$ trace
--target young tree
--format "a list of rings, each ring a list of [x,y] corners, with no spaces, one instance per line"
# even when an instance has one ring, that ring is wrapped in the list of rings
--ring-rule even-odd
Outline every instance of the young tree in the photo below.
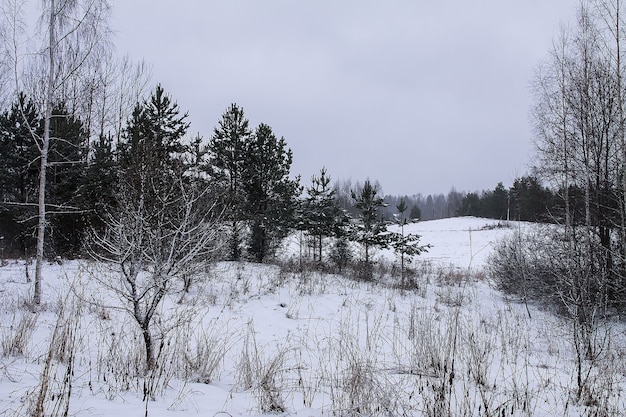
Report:
[[[390,244],[393,248],[395,253],[400,255],[401,267],[401,284],[404,288],[407,285],[405,277],[405,261],[411,263],[413,257],[427,251],[430,245],[419,245],[419,243],[421,236],[414,234],[405,234],[404,227],[407,223],[407,219],[405,213],[408,208],[404,199],[401,199],[399,203],[396,207],[398,213],[395,220],[400,227],[400,233],[393,233],[389,236]]]
[[[626,264],[620,242],[624,242],[624,176],[625,168],[623,93],[622,78],[623,65],[617,65],[620,60],[620,1],[596,1],[581,4],[576,23],[572,30],[564,30],[550,57],[540,69],[535,80],[536,102],[533,113],[536,131],[537,171],[561,193],[565,208],[562,231],[559,239],[561,248],[546,246],[542,257],[557,265],[552,272],[557,278],[555,286],[557,295],[572,318],[575,339],[579,358],[592,357],[591,343],[598,320],[610,311],[609,306],[623,309],[626,290]],[[575,193],[581,190],[584,216],[575,224]],[[578,372],[579,396],[584,389],[580,372]]]
[[[330,186],[331,179],[327,174],[326,168],[322,168],[319,176],[312,176],[311,180],[311,184],[307,189],[307,196],[303,203],[302,210],[302,222],[301,227],[313,237],[314,245],[314,260],[322,261],[323,247],[323,241],[324,237],[339,237],[345,233],[345,229],[348,223],[348,219],[345,213],[339,206],[336,200],[336,188]]]
[[[218,219],[214,210],[207,209],[206,200],[212,198],[203,190],[188,184],[180,174],[171,184],[170,189],[160,189],[160,199],[158,205],[147,205],[141,197],[133,194],[137,189],[123,187],[118,195],[117,210],[106,218],[106,232],[94,238],[94,256],[114,265],[121,278],[110,281],[100,280],[105,286],[119,296],[126,310],[138,325],[142,335],[145,349],[145,365],[147,373],[153,371],[156,363],[157,337],[154,333],[153,322],[165,297],[185,290],[186,280],[203,272],[217,248],[214,243],[218,241]]]
[[[277,245],[295,225],[295,213],[297,206],[297,198],[301,191],[298,179],[293,180],[289,178],[292,159],[292,151],[287,148],[284,138],[277,139],[270,126],[261,123],[255,131],[253,137],[245,146],[246,161],[243,167],[241,178],[246,197],[245,214],[250,223],[251,233],[248,248],[250,253],[257,262],[263,262],[267,256],[272,254]]]
[[[214,129],[214,133],[209,144],[209,173],[214,181],[219,184],[224,196],[224,211],[225,219],[230,222],[230,260],[239,260],[241,256],[241,225],[245,200],[242,180],[243,168],[247,156],[245,152],[252,135],[249,125],[249,121],[245,118],[243,109],[232,103],[229,108],[224,112],[218,126]]]
[[[354,240],[362,245],[364,250],[364,261],[367,277],[371,279],[371,266],[370,251],[372,247],[386,248],[389,244],[389,236],[386,224],[379,213],[379,209],[386,206],[383,198],[379,197],[377,187],[373,186],[370,180],[366,180],[363,186],[360,190],[353,190],[351,193],[355,208],[359,211],[359,222],[354,225],[352,233]]]
[[[133,191],[133,195],[137,195],[148,207],[159,204],[161,190],[170,190],[172,186],[171,181],[176,181],[184,167],[184,155],[188,148],[181,142],[190,124],[185,121],[187,114],[181,114],[177,103],[168,96],[160,85],[158,85],[149,99],[137,104],[125,132],[123,140],[118,146],[120,169],[125,187],[130,187]]]
[[[400,227],[401,232],[400,235],[400,240],[403,244],[405,235],[404,232],[404,227],[407,223],[405,213],[408,208],[404,199],[401,199],[399,204],[396,207],[398,214],[396,220]],[[402,283],[404,286],[404,262],[405,250],[403,250],[402,245],[398,247],[401,258],[401,277]]]

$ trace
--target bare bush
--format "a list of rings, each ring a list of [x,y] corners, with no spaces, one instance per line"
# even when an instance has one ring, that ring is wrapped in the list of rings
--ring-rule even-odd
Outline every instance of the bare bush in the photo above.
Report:
[[[494,281],[498,289],[505,293],[518,296],[521,300],[541,300],[554,303],[557,290],[555,272],[553,268],[559,266],[554,264],[558,257],[566,255],[558,252],[559,243],[563,240],[555,234],[553,229],[536,227],[523,230],[518,229],[511,235],[499,241],[496,245],[492,254],[488,259],[487,272]]]
[[[225,356],[234,344],[232,337],[227,330],[216,326],[208,328],[201,326],[198,328],[181,333],[178,341],[182,346],[182,355],[183,361],[182,368],[184,371],[182,377],[186,380],[207,384],[209,384],[219,379],[221,367]],[[195,345],[191,343],[195,341]]]
[[[17,323],[15,323],[16,317],[14,315],[12,324],[7,328],[2,327],[2,332],[0,336],[0,342],[3,356],[23,356],[27,355],[28,345],[32,337],[33,332],[37,323],[38,315],[28,312],[24,312],[19,319]]]
[[[81,313],[83,309],[81,300],[71,296],[66,298],[60,304],[56,322],[52,333],[39,380],[39,384],[30,392],[26,403],[31,416],[39,417],[48,416],[67,416],[69,412],[71,399],[73,394],[76,361],[79,353],[82,330]]]
[[[242,352],[237,368],[238,385],[244,389],[253,391],[259,410],[263,412],[281,413],[286,411],[283,395],[286,383],[285,376],[289,369],[288,358],[292,350],[288,347],[281,347],[271,354],[266,354],[263,348],[257,344],[253,322],[249,322],[245,337]]]

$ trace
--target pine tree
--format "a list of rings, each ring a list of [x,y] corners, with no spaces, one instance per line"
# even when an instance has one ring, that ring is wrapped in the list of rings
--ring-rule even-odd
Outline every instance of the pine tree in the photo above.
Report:
[[[403,241],[405,236],[404,233],[404,227],[406,224],[405,211],[407,210],[407,206],[405,200],[401,199],[399,204],[396,207],[398,214],[397,221],[400,226],[401,232],[400,237]],[[405,252],[401,250],[400,252],[401,260],[401,280],[404,285],[404,260]]]
[[[50,230],[47,241],[52,245],[49,249],[53,251],[55,255],[69,257],[78,255],[82,247],[84,235],[85,223],[81,220],[84,207],[80,207],[81,195],[81,185],[84,181],[88,137],[88,133],[81,120],[67,112],[65,105],[61,103],[54,108],[50,122],[50,131],[51,139],[48,154],[48,168],[46,190]]]
[[[413,257],[427,251],[430,245],[419,245],[419,243],[421,236],[414,234],[405,234],[404,227],[407,223],[405,213],[408,208],[404,199],[401,199],[399,204],[396,207],[398,214],[396,218],[397,223],[400,227],[400,233],[393,233],[389,235],[389,239],[390,243],[393,248],[395,253],[400,255],[401,267],[401,284],[404,288],[407,285],[405,277],[405,263],[411,263]]]
[[[299,179],[291,180],[289,176],[292,160],[292,151],[287,148],[285,139],[276,137],[270,126],[261,123],[255,131],[252,139],[245,146],[246,161],[242,171],[242,182],[246,197],[245,214],[250,223],[251,234],[249,239],[248,250],[257,262],[263,262],[267,256],[271,255],[279,243],[295,225],[295,213],[297,205],[297,197],[300,192]]]
[[[81,189],[79,205],[86,210],[84,217],[85,224],[97,233],[101,233],[105,231],[106,226],[105,221],[106,216],[115,210],[116,206],[116,195],[118,187],[119,175],[119,167],[113,147],[113,140],[111,136],[100,136],[97,142],[94,143],[92,147],[93,151],[88,164]]]
[[[411,209],[409,214],[409,218],[413,221],[417,221],[421,219],[421,210],[418,205],[413,205]]]
[[[15,255],[32,255],[35,248],[35,242],[33,237],[36,224],[33,219],[37,211],[37,193],[39,172],[37,161],[39,152],[30,130],[40,131],[40,118],[33,103],[24,94],[20,94],[16,102],[12,104],[11,108],[0,114],[0,234],[3,238],[5,250]]]
[[[187,150],[182,140],[190,124],[185,121],[187,114],[181,114],[178,104],[171,99],[159,84],[149,99],[137,104],[126,129],[123,142],[119,144],[120,183],[123,192],[129,192],[142,199],[147,208],[162,203],[163,196],[177,187],[173,182],[178,181],[184,168],[184,155]]]
[[[242,180],[243,166],[246,161],[246,149],[252,135],[248,121],[245,117],[243,109],[232,103],[229,108],[224,112],[209,143],[209,173],[213,180],[222,191],[223,196],[224,216],[231,226],[230,235],[230,260],[237,260],[241,259],[241,224],[244,214],[245,200]]]
[[[379,213],[379,209],[386,206],[384,199],[378,196],[378,189],[372,185],[368,179],[360,190],[350,192],[354,201],[354,207],[359,210],[359,223],[354,226],[353,231],[353,239],[364,246],[364,261],[366,278],[371,278],[371,269],[370,248],[375,247],[386,248],[389,244],[389,238],[386,224]]]
[[[331,178],[327,174],[326,168],[322,168],[319,176],[313,176],[311,179],[311,185],[307,189],[307,197],[304,201],[302,212],[302,221],[301,228],[306,231],[313,237],[314,245],[314,260],[322,261],[323,245],[323,241],[324,237],[340,237],[344,232],[348,222],[348,218],[344,211],[340,208],[335,198],[337,190],[330,185]]]

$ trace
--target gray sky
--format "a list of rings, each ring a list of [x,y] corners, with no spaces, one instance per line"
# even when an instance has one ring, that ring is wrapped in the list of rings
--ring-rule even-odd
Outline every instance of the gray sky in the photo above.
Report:
[[[293,174],[302,174],[304,184],[325,165],[331,177],[379,180],[386,194],[445,193],[453,186],[460,191],[491,189],[501,180],[508,186],[514,178],[526,173],[532,150],[529,110],[532,100],[529,86],[538,63],[545,58],[562,24],[572,20],[579,0],[308,0],[235,0],[217,1],[195,0],[119,0],[112,2],[118,52],[153,65],[153,83],[159,82],[190,116],[191,132],[209,138],[222,113],[233,101],[242,107],[254,128],[261,122],[271,125],[276,135],[284,137],[294,153]]]

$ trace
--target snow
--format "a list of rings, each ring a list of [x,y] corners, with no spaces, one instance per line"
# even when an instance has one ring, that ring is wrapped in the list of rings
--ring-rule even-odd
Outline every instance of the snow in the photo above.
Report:
[[[518,416],[575,416],[602,409],[619,416],[626,407],[623,391],[626,386],[624,327],[621,323],[610,323],[600,334],[610,341],[593,364],[584,362],[589,389],[587,405],[575,400],[576,374],[571,330],[562,319],[533,305],[514,303],[477,276],[497,240],[528,224],[472,218],[457,218],[409,224],[404,232],[421,234],[421,243],[433,245],[418,261],[425,266],[416,291],[401,291],[387,285],[359,282],[337,275],[247,263],[218,262],[179,304],[180,294],[173,294],[164,304],[154,330],[164,335],[158,375],[141,374],[142,345],[138,328],[119,300],[100,284],[104,275],[114,283],[116,277],[104,265],[78,260],[45,266],[44,310],[33,314],[28,303],[32,284],[25,281],[27,264],[12,260],[0,268],[0,416],[26,415],[33,406],[44,380],[50,385],[45,404],[46,414],[62,413],[65,373],[70,361],[53,358],[47,378],[43,375],[55,327],[67,342],[62,349],[57,338],[52,352],[74,354],[69,416],[111,416],[147,414],[151,416],[225,416],[290,415],[313,417],[332,415],[439,415],[443,408],[456,415],[504,414]],[[464,280],[441,278],[470,270],[475,278]],[[285,256],[298,256],[297,238],[287,245]],[[8,352],[19,334],[23,335],[23,351]],[[35,320],[31,331],[18,332],[26,317]],[[154,387],[154,399],[143,400],[146,383]],[[444,390],[454,358],[454,376],[450,391]],[[379,259],[394,260],[390,251],[379,251]]]

